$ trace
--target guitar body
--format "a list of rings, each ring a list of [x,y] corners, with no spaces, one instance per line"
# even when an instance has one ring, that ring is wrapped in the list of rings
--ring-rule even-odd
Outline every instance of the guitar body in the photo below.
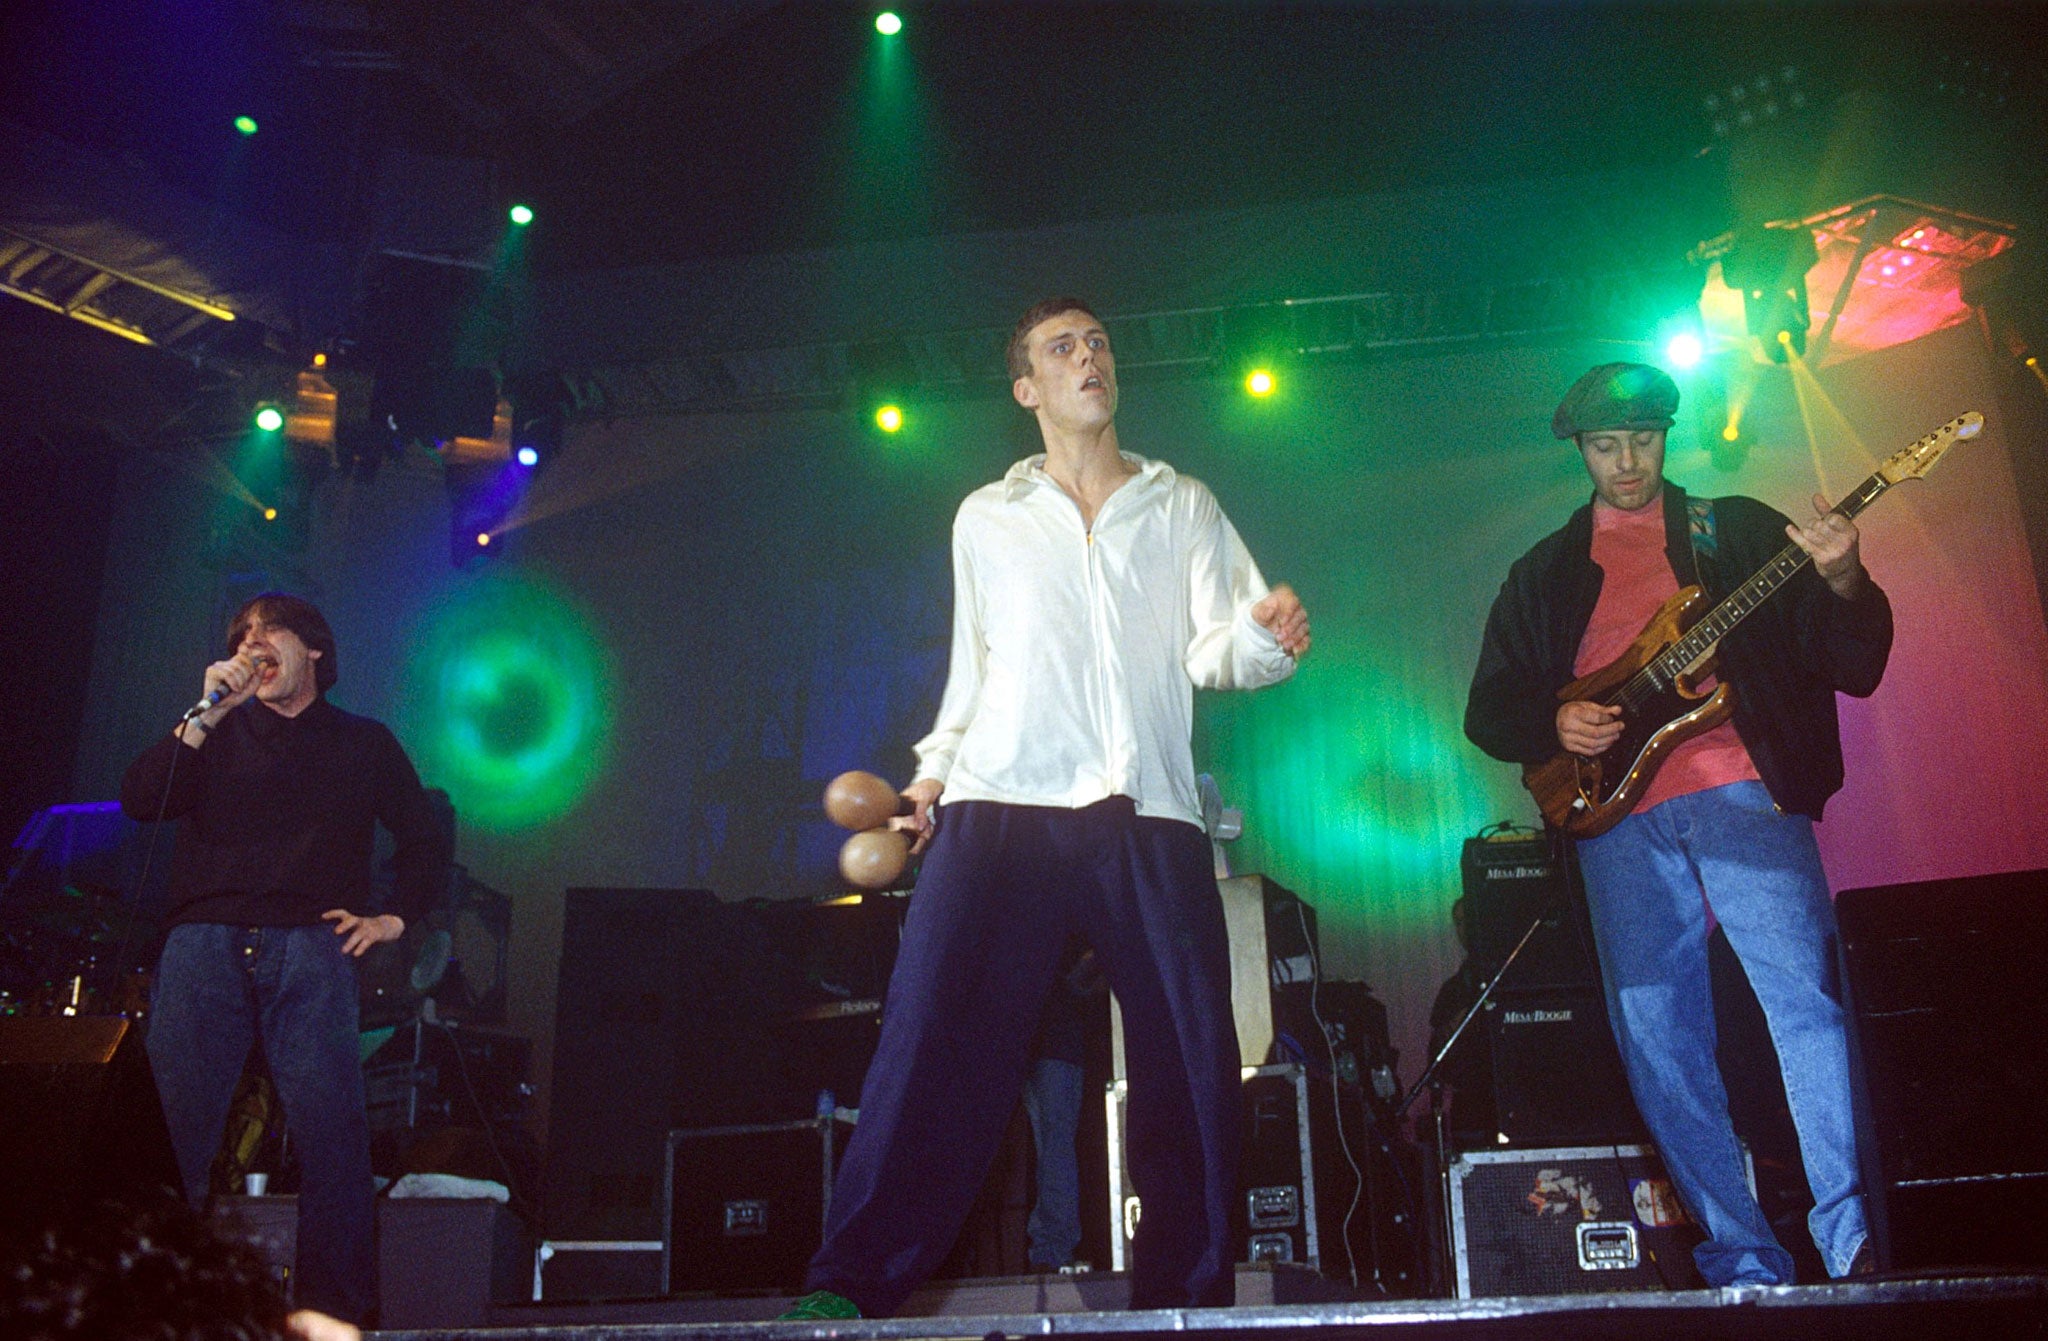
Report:
[[[1558,691],[1559,703],[1582,700],[1623,707],[1623,734],[1609,750],[1593,759],[1562,751],[1544,763],[1524,768],[1523,780],[1547,821],[1576,837],[1595,837],[1623,819],[1633,808],[1660,763],[1676,746],[1725,722],[1733,712],[1733,689],[1724,683],[1707,692],[1698,683],[1713,671],[1716,659],[1714,646],[1657,692],[1628,701],[1621,691],[1629,682],[1671,648],[1707,610],[1708,601],[1700,586],[1687,586],[1669,598],[1621,656]]]

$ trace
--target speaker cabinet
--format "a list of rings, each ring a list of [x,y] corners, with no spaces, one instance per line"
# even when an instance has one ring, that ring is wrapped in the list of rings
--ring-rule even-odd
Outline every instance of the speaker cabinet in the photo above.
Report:
[[[121,1016],[42,1017],[0,1016],[0,1201],[0,1229],[23,1229],[46,1217],[100,1196],[180,1196],[177,1168],[137,1025]]]
[[[1506,1145],[1575,1146],[1606,1142],[1642,1142],[1647,1136],[1632,1099],[1601,996],[1596,990],[1498,996],[1489,1001],[1483,1013],[1492,1058],[1498,1141]]]
[[[574,888],[567,891],[557,1004],[548,1160],[549,1234],[565,1240],[648,1241],[660,1237],[664,1149],[668,1131],[791,1120],[815,1111],[820,1090],[854,1104],[875,1039],[905,899],[877,895],[766,905],[725,903],[703,890]]]
[[[1943,1266],[2048,1265],[2048,1048],[2048,870],[1851,890],[1838,896],[1837,915],[1858,1074],[1859,1134],[1866,1192],[1881,1266],[1893,1270]]]
[[[479,1328],[489,1325],[492,1304],[519,1303],[533,1293],[535,1258],[525,1227],[507,1207],[493,1200],[426,1197],[383,1197],[376,1202],[379,1273],[379,1317],[382,1327],[393,1330]],[[298,1198],[294,1195],[216,1197],[212,1215],[226,1233],[249,1242],[281,1276],[293,1269],[297,1254]]]
[[[729,1090],[741,1067],[718,1064],[760,1055],[764,1040],[748,1033],[755,953],[730,955],[727,967],[709,962],[709,951],[733,941],[723,906],[706,890],[572,889],[567,892],[558,989],[547,1179],[550,1233],[561,1238],[651,1240],[660,1237],[659,1183],[665,1134],[677,1125],[676,1108],[719,1107],[742,1098]],[[718,1044],[730,1050],[725,1058],[704,1055]],[[715,1025],[706,1023],[712,1011],[724,1011]]]
[[[1565,871],[1548,838],[1501,836],[1466,839],[1460,860],[1470,957],[1482,980],[1497,971],[1534,923],[1539,923],[1499,986],[1501,993],[1598,990],[1599,982],[1591,950],[1590,933],[1580,904],[1572,898]]]

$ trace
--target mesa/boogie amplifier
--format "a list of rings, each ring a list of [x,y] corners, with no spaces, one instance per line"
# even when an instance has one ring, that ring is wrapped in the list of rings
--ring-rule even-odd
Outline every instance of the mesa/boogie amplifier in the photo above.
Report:
[[[1504,995],[1490,999],[1481,1015],[1492,1061],[1497,1140],[1504,1144],[1551,1147],[1643,1140],[1648,1132],[1633,1101],[1601,995],[1596,989]]]
[[[1583,912],[1571,895],[1565,866],[1546,837],[1497,836],[1466,839],[1460,858],[1469,950],[1474,966],[1484,975],[1492,975],[1539,916],[1542,922],[1500,985],[1501,992],[1596,988],[1598,984]]]

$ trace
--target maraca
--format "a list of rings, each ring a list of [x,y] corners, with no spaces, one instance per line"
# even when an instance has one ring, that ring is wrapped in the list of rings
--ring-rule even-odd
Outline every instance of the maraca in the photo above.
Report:
[[[854,834],[845,841],[839,857],[839,870],[849,884],[864,890],[880,890],[892,887],[901,875],[907,860],[909,841],[903,832],[878,827]]]
[[[842,847],[838,865],[844,880],[858,888],[870,890],[887,889],[899,879],[906,863],[910,844],[906,834],[883,827],[891,817],[912,813],[914,806],[883,779],[872,773],[856,770],[840,774],[827,785],[822,802],[827,815],[835,823],[855,831]]]
[[[912,803],[881,777],[865,771],[854,770],[840,774],[830,782],[824,792],[823,803],[826,814],[834,823],[858,833],[883,826],[889,818],[912,813]]]

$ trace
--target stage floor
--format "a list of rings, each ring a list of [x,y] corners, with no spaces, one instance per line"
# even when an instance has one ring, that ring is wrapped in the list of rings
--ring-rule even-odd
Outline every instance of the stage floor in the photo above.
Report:
[[[823,1323],[746,1321],[780,1300],[652,1300],[593,1305],[535,1305],[493,1312],[499,1324],[487,1328],[396,1330],[373,1334],[388,1341],[857,1341],[993,1341],[1013,1337],[1241,1337],[1246,1341],[1304,1340],[1360,1329],[1402,1338],[1558,1338],[1626,1341],[1719,1338],[1744,1341],[1862,1341],[1872,1338],[2048,1338],[2048,1272],[1928,1276],[1808,1286],[1401,1301],[1242,1304],[1236,1308],[1140,1311],[1046,1309],[1054,1300],[1042,1294],[1040,1308]],[[1023,1298],[1062,1277],[980,1282],[960,1303]],[[705,1319],[722,1302],[729,1320]]]

